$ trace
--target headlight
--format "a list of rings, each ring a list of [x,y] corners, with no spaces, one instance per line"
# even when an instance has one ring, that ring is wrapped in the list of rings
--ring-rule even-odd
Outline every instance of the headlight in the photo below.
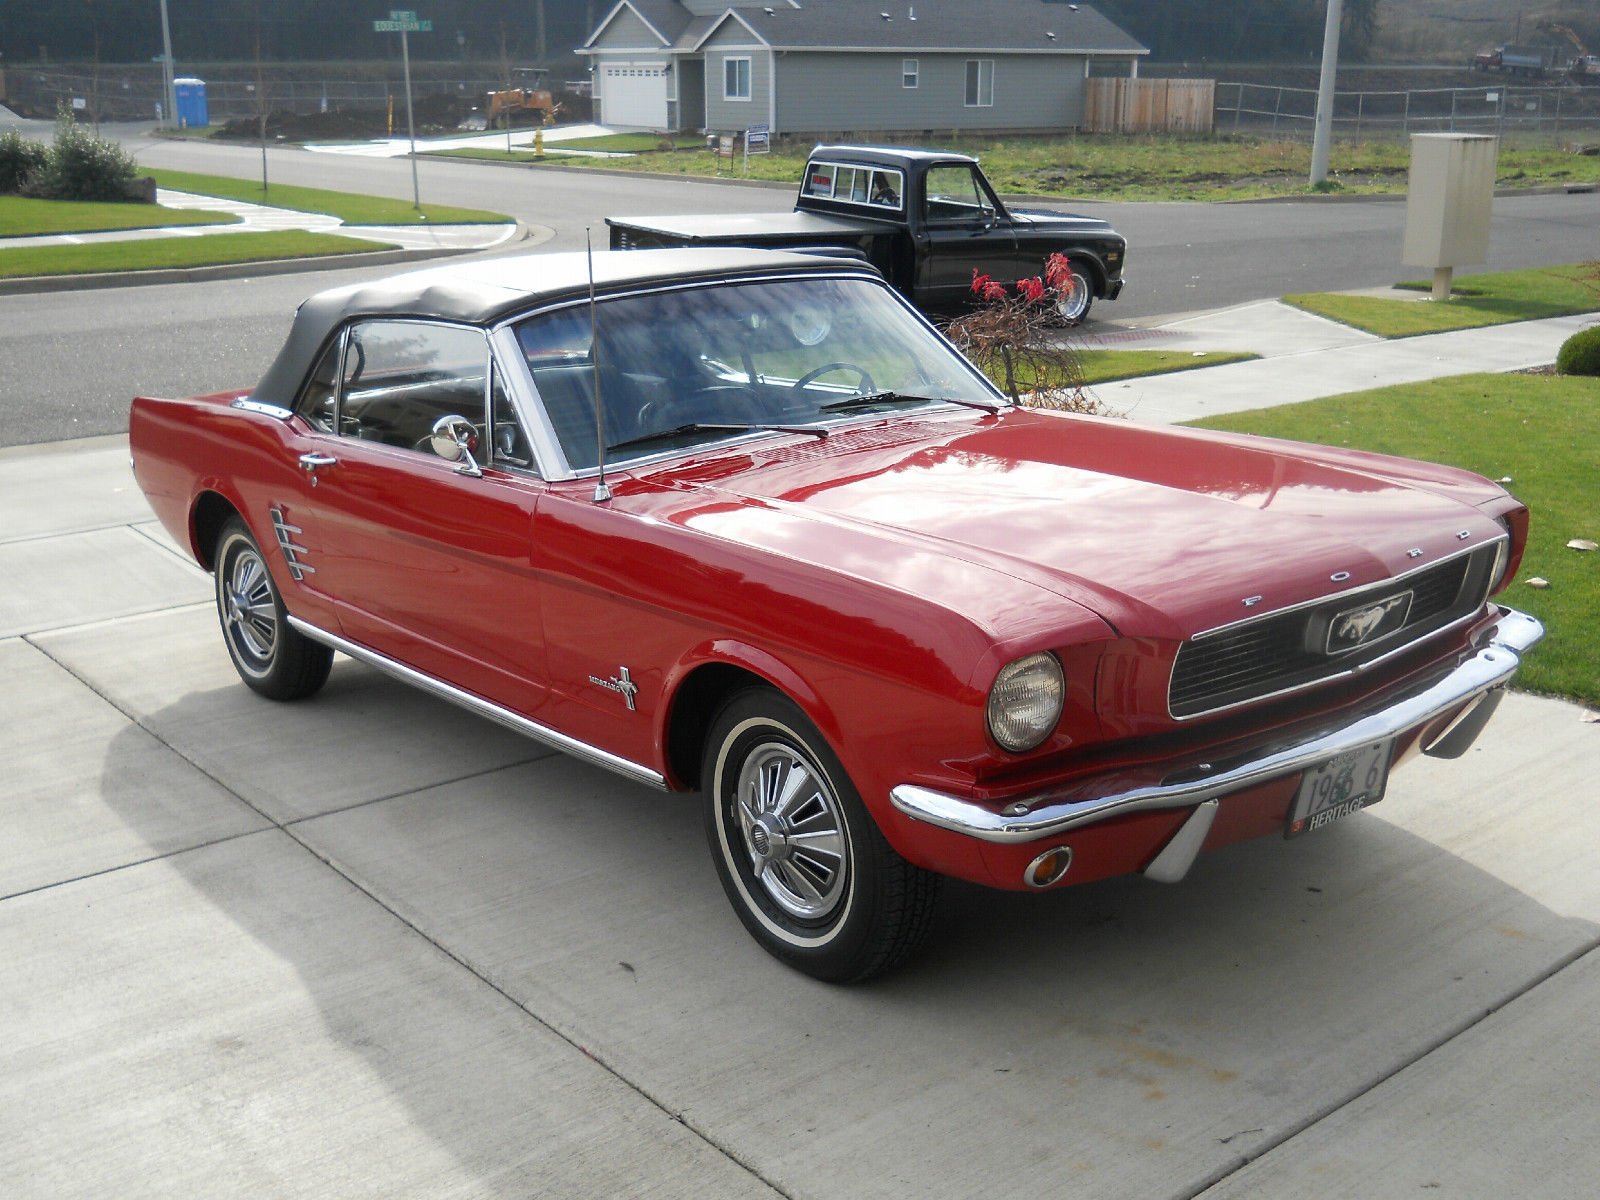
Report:
[[[1060,663],[1051,653],[1039,653],[1014,661],[1002,669],[990,691],[987,707],[989,732],[1000,746],[1015,753],[1031,750],[1044,741],[1059,721],[1064,703],[1064,679]]]
[[[1505,531],[1506,537],[1498,543],[1495,558],[1491,568],[1487,595],[1493,596],[1502,586],[1509,561],[1510,549],[1514,535],[1508,523],[1502,518],[1499,523]]]

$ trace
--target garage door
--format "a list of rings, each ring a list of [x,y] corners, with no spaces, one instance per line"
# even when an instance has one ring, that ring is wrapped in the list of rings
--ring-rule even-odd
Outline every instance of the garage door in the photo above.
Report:
[[[607,64],[603,69],[602,92],[602,116],[604,123],[610,126],[639,127],[655,130],[667,128],[667,75],[665,62]]]

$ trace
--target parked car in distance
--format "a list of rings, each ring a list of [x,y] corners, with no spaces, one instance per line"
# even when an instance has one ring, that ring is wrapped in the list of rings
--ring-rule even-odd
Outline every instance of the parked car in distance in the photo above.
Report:
[[[1300,837],[1383,799],[1391,770],[1417,755],[1459,756],[1478,734],[1541,626],[1493,600],[1517,570],[1527,532],[1527,510],[1498,485],[1460,470],[1353,451],[1013,407],[876,273],[858,263],[760,251],[711,249],[514,257],[452,265],[322,292],[302,304],[278,357],[255,388],[185,399],[136,398],[129,430],[136,478],[165,527],[213,575],[223,641],[244,684],[276,701],[311,695],[339,651],[639,784],[700,794],[711,859],[739,919],[771,955],[826,981],[861,980],[901,962],[927,936],[942,875],[1015,891],[1044,890],[1131,872],[1175,883],[1202,850],[1261,836]],[[620,837],[597,810],[595,837]]]
[[[1003,204],[973,157],[948,152],[858,145],[818,145],[811,153],[792,214],[775,214],[608,218],[612,249],[694,246],[743,246],[850,254],[871,263],[905,296],[925,311],[953,309],[969,302],[975,274],[1007,281],[1041,276],[1051,255],[1061,253],[1071,268],[1055,302],[1064,320],[1082,322],[1096,297],[1113,300],[1122,292],[1126,240],[1101,219],[1040,210],[1010,208]]]

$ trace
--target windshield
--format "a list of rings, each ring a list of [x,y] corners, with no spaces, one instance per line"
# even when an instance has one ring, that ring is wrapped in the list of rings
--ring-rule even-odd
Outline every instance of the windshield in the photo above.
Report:
[[[743,434],[752,428],[811,426],[876,413],[901,412],[944,400],[992,407],[1003,401],[948,343],[919,320],[884,285],[861,279],[791,278],[666,291],[602,300],[595,310],[600,346],[596,371],[587,304],[530,316],[515,329],[541,401],[573,470],[596,466],[599,440],[595,425],[595,379],[599,376],[608,464]]]

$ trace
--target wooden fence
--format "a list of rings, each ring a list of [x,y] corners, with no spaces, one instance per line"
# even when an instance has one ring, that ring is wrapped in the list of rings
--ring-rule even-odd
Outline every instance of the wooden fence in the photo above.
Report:
[[[1183,79],[1096,77],[1085,81],[1083,129],[1090,132],[1143,132],[1160,131],[1207,133],[1212,132],[1216,81],[1207,79]]]

